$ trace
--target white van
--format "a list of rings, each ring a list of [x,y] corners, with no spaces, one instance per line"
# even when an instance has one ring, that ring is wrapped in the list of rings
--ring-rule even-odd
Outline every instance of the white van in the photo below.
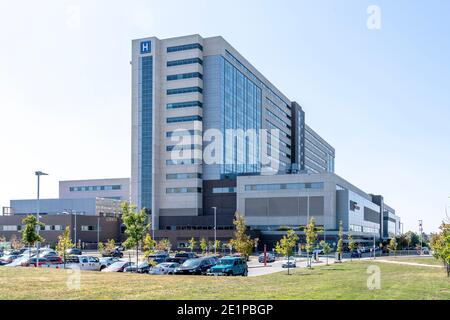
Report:
[[[66,257],[66,262],[65,267],[68,269],[75,269],[91,271],[100,271],[101,265],[100,261],[97,257],[89,256],[68,256],[70,257]],[[59,264],[55,265],[43,265],[43,267],[58,268],[64,268],[64,264]]]

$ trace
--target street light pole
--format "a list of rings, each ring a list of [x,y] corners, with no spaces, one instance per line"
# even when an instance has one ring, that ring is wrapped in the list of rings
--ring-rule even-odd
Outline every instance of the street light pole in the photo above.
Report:
[[[217,242],[217,207],[212,207],[212,208],[214,211],[214,252],[215,256],[217,254],[216,250]]]
[[[39,236],[40,232],[40,228],[39,224],[40,220],[40,176],[47,175],[49,175],[40,171],[36,171],[35,174],[37,177],[37,195],[36,212],[38,225],[37,229],[37,233]],[[39,267],[39,252],[40,244],[38,241],[36,246],[37,248],[36,267]]]

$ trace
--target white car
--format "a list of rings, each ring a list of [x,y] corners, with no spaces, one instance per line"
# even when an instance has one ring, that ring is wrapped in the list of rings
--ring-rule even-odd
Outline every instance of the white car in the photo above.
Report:
[[[71,269],[73,268],[76,269],[92,271],[100,271],[101,265],[100,261],[97,257],[87,256],[71,256],[67,258],[66,264],[66,268]]]
[[[296,268],[296,260],[295,258],[291,256],[292,257],[285,257],[283,261],[282,262],[282,268]]]
[[[149,274],[158,275],[174,274],[174,270],[178,267],[180,266],[180,264],[175,262],[165,262],[157,265],[149,270]]]

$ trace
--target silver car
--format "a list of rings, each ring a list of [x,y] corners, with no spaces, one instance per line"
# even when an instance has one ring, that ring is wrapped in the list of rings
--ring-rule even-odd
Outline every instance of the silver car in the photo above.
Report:
[[[174,274],[174,270],[178,267],[180,266],[180,264],[175,262],[163,262],[153,267],[149,270],[149,274],[157,275],[161,275]]]

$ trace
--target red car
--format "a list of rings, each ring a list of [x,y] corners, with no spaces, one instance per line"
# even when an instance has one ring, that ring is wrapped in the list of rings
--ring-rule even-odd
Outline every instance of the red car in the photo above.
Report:
[[[36,262],[38,263],[38,266],[43,266],[41,265],[49,264],[49,261],[45,258],[39,258],[39,261],[37,262],[37,258],[31,258],[27,260],[26,261],[21,263],[21,266],[26,267],[36,267]]]

